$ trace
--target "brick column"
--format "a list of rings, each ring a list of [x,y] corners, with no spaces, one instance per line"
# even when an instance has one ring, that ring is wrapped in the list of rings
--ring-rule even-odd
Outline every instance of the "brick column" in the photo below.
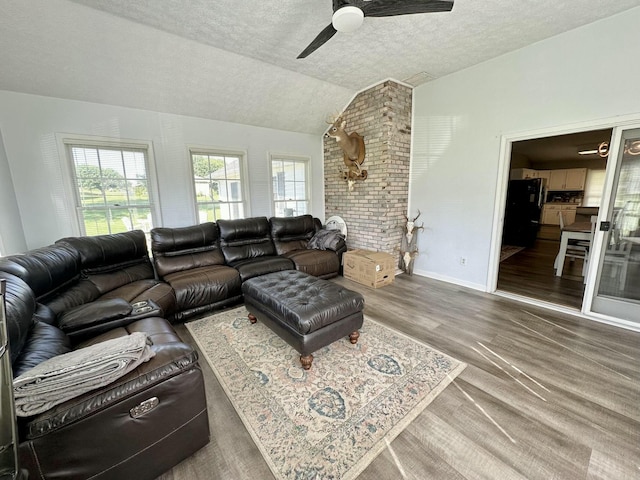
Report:
[[[343,118],[346,122],[345,130],[349,133],[355,131],[365,138],[366,155],[362,168],[368,170],[368,178],[355,184],[353,191],[349,192],[346,181],[342,179],[342,171],[346,170],[343,160],[343,153],[334,138],[324,138],[325,198],[326,218],[336,214],[344,219],[348,228],[347,244],[349,248],[359,248],[387,252],[397,257],[402,233],[400,227],[407,211],[409,178],[412,95],[412,88],[390,81],[386,81],[357,95],[343,113]]]

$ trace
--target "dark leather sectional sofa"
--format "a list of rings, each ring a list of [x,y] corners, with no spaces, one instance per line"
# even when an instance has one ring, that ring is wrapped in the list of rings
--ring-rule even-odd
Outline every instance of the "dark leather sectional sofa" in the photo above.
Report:
[[[93,237],[64,238],[49,246],[0,259],[0,278],[7,282],[6,307],[11,358],[15,377],[45,360],[72,350],[141,331],[146,333],[156,354],[153,358],[111,384],[84,394],[32,417],[21,418],[19,424],[19,453],[22,467],[29,470],[30,478],[53,479],[120,478],[153,479],[209,442],[209,429],[202,374],[195,350],[180,340],[170,323],[242,302],[241,283],[249,278],[276,271],[295,269],[323,278],[338,275],[341,257],[347,247],[342,240],[334,250],[307,249],[307,244],[321,228],[320,220],[306,215],[292,218],[256,218],[223,221],[181,228],[156,228],[151,232],[153,263],[149,257],[144,234],[140,231]],[[134,414],[142,408],[142,416]]]

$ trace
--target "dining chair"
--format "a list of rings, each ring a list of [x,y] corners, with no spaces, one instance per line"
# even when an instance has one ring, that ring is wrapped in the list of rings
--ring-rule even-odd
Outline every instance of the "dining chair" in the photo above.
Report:
[[[621,239],[620,229],[615,224],[611,234],[611,241],[605,250],[604,263],[611,266],[610,277],[615,278],[617,275],[619,278],[619,290],[625,290],[627,273],[631,253],[632,243]],[[618,270],[620,267],[620,272],[618,275]]]
[[[591,245],[593,245],[597,221],[597,216],[595,215],[590,217],[591,227],[590,240],[586,241],[581,241],[577,243],[579,243],[586,246],[586,251],[585,258],[582,271],[583,281],[586,285],[586,279],[587,281],[586,275],[590,258],[589,254]]]
[[[572,264],[576,258],[584,260],[583,271],[585,271],[584,267],[587,261],[589,242],[573,240],[569,240],[566,253],[564,258],[568,258]],[[558,211],[561,232],[565,227],[564,217],[562,211]]]

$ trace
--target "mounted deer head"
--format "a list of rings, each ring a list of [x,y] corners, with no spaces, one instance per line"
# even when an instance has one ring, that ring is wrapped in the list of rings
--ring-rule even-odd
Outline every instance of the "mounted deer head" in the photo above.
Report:
[[[364,162],[365,154],[364,138],[355,132],[349,134],[345,131],[346,121],[343,120],[342,116],[338,116],[333,122],[329,122],[331,126],[325,135],[331,138],[335,138],[342,150],[344,163],[348,167],[348,171],[343,172],[343,179],[347,180],[349,186],[349,190],[353,191],[353,185],[355,180],[363,180],[367,178],[367,170],[362,169],[361,165]]]
[[[359,161],[360,153],[360,144],[361,136],[354,132],[348,135],[345,129],[346,123],[340,115],[332,124],[326,134],[328,137],[335,138],[343,151],[345,156],[345,163],[349,160],[353,162]],[[357,163],[362,163],[362,159]]]

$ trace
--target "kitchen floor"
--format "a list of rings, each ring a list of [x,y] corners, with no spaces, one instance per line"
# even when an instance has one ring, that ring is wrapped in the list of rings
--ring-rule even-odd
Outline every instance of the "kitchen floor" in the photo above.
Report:
[[[553,266],[559,247],[560,229],[556,226],[543,226],[533,247],[525,249],[500,263],[498,278],[498,290],[516,294],[572,308],[581,309],[584,290],[582,271],[582,260],[576,259],[572,262],[567,258],[562,277],[557,277]]]
[[[560,241],[561,233],[560,227],[557,225],[549,225],[541,224],[537,235],[537,239],[542,240],[553,240],[558,242]]]

